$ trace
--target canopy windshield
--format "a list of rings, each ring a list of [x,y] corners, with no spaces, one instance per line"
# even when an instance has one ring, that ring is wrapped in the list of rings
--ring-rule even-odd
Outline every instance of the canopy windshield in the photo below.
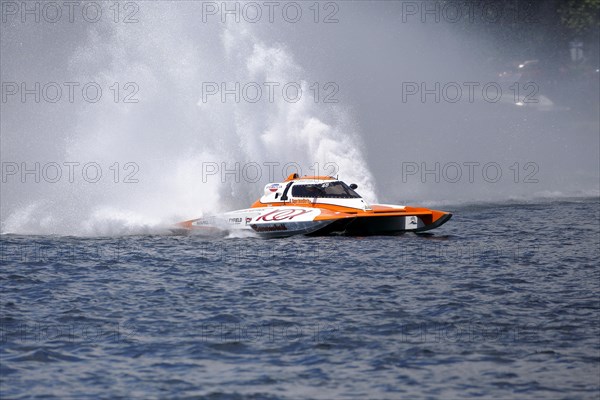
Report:
[[[344,183],[339,181],[334,182],[329,182],[314,184],[297,184],[292,187],[292,196],[302,198],[361,198],[358,194]]]

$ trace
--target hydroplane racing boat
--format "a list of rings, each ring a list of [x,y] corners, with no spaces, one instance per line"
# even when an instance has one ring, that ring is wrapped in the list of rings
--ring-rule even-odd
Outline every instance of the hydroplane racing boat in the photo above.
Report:
[[[263,196],[248,208],[225,213],[221,216],[212,216],[180,222],[172,231],[176,233],[198,233],[211,234],[224,231],[243,230],[252,231],[259,235],[267,238],[300,235],[321,235],[338,234],[359,236],[374,235],[387,235],[409,231],[419,233],[439,227],[451,218],[451,213],[423,208],[397,205],[377,204],[369,204],[355,191],[357,184],[347,185],[341,181],[329,176],[310,176],[300,177],[296,174],[291,174],[283,183],[270,183],[265,186]]]

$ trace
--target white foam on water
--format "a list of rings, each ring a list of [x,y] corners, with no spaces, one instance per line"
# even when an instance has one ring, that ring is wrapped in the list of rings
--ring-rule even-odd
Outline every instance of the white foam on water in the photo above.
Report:
[[[22,199],[21,205],[13,205],[2,225],[2,233],[84,235],[114,235],[157,232],[178,221],[248,206],[260,196],[263,185],[270,181],[265,163],[278,163],[274,181],[282,180],[284,165],[300,166],[302,174],[334,172],[346,181],[359,184],[361,194],[371,201],[375,199],[373,179],[360,148],[360,137],[348,114],[338,106],[317,104],[306,94],[296,103],[277,98],[273,103],[221,102],[218,96],[205,103],[202,98],[202,85],[204,81],[227,82],[232,85],[236,82],[300,82],[303,93],[309,94],[308,73],[283,43],[259,38],[250,27],[239,24],[214,26],[209,32],[214,41],[207,42],[191,35],[190,21],[163,4],[145,6],[144,20],[134,27],[108,23],[90,26],[84,43],[73,51],[69,64],[79,81],[93,81],[105,88],[118,81],[122,91],[127,79],[135,79],[137,103],[114,103],[112,91],[107,91],[99,103],[80,105],[72,117],[71,129],[56,141],[64,143],[63,156],[65,161],[96,162],[102,167],[103,179],[96,183],[81,181],[51,185],[42,183],[36,194]],[[238,176],[203,175],[203,163],[213,163],[223,169],[255,163],[262,168],[260,179],[250,181],[238,172]],[[129,173],[129,178],[139,182],[124,182]]]

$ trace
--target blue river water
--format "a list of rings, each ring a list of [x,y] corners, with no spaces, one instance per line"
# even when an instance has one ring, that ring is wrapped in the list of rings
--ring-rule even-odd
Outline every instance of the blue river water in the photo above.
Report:
[[[408,234],[382,237],[297,237],[285,239],[231,238],[155,235],[94,238],[2,235],[1,242],[0,398],[208,398],[212,399],[381,398],[465,398],[598,399],[600,395],[600,270],[598,264],[600,240],[600,210],[598,198],[455,206],[453,219],[429,235]]]

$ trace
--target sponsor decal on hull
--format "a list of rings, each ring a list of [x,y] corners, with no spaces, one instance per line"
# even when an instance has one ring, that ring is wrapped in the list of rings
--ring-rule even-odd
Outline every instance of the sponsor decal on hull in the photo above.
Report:
[[[406,217],[406,229],[411,229],[415,228],[415,230],[418,226],[418,221],[416,216],[408,216],[410,217]]]
[[[275,183],[273,184],[268,186],[268,190],[271,192],[276,192],[281,186],[279,184]]]
[[[287,227],[283,224],[277,224],[266,226],[259,226],[255,224],[251,225],[252,230],[253,229],[257,232],[265,232],[284,231],[288,231]]]
[[[209,226],[211,223],[211,221],[207,220],[198,220],[193,222],[192,221],[192,226]]]
[[[280,210],[276,210],[260,216],[255,221],[262,221],[266,222],[275,221],[291,220],[297,217],[309,213],[314,210],[308,210],[296,209],[292,208],[290,209]]]

